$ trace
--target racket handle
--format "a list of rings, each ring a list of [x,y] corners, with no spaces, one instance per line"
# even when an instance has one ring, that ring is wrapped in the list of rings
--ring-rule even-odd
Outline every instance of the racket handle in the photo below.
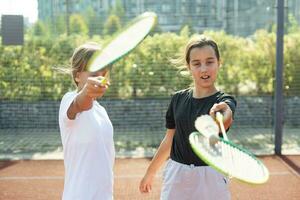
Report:
[[[225,129],[223,121],[223,116],[220,112],[216,112],[216,119],[220,125],[221,130],[223,137],[227,142],[228,140],[228,139]]]

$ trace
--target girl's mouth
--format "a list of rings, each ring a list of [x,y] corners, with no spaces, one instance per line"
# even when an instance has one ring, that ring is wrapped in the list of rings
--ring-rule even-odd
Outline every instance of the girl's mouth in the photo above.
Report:
[[[210,78],[210,76],[206,75],[199,77],[204,80],[206,80]]]

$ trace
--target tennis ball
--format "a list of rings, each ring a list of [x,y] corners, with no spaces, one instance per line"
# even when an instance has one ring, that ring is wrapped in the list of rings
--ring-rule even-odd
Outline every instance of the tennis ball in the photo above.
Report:
[[[102,86],[105,86],[106,85],[108,81],[105,77],[100,76],[96,78],[99,80],[100,80]]]

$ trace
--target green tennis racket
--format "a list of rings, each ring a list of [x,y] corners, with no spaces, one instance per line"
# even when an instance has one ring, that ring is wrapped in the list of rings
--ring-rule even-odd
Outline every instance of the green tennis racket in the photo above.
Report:
[[[87,65],[88,71],[95,72],[107,67],[111,67],[114,62],[115,62],[133,50],[138,44],[142,42],[154,27],[157,21],[157,15],[152,12],[146,12],[141,15],[137,17],[128,24],[121,32],[117,33],[113,40],[109,43],[100,51],[95,53],[91,58]]]
[[[268,170],[262,162],[258,159],[252,153],[228,140],[224,127],[223,122],[223,116],[219,113],[217,116],[217,120],[220,124],[220,125],[224,139],[220,137],[216,136],[219,132],[215,132],[208,135],[207,132],[206,127],[215,127],[216,123],[214,120],[204,121],[208,119],[206,119],[202,116],[195,121],[198,123],[204,123],[201,125],[196,125],[195,123],[196,129],[200,132],[194,132],[190,134],[189,139],[190,144],[193,150],[197,156],[210,166],[221,173],[229,177],[235,178],[243,182],[254,184],[262,184],[266,182],[269,178],[269,174]],[[216,140],[215,138],[219,138]]]

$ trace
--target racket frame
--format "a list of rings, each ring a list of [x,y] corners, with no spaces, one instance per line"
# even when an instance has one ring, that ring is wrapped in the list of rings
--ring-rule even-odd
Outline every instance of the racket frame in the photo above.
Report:
[[[101,70],[107,68],[111,68],[113,64],[123,57],[127,55],[135,49],[150,33],[156,25],[158,20],[157,19],[157,15],[153,12],[146,12],[142,14],[133,19],[130,23],[125,26],[125,28],[117,32],[112,38],[109,43],[108,43],[100,50],[94,53],[90,60],[88,61],[87,66],[87,70],[91,72],[93,72]],[[109,46],[111,42],[115,40],[117,38],[123,33],[128,30],[131,26],[144,19],[146,18],[153,18],[153,22],[151,27],[149,27],[149,29],[148,33],[144,35],[142,39],[131,49],[118,56],[116,56],[116,58],[112,60],[105,65],[104,66],[94,67],[92,66],[97,57],[101,55],[102,51],[106,49],[105,48]]]
[[[242,182],[255,185],[260,184],[266,183],[269,177],[269,172],[268,170],[262,162],[258,159],[256,157],[254,154],[240,146],[235,144],[232,142],[228,140],[222,139],[224,138],[219,137],[219,142],[222,142],[232,147],[237,149],[242,152],[246,154],[256,161],[263,169],[266,175],[261,181],[245,180],[244,178],[236,176],[232,176]],[[192,141],[193,139],[191,138],[196,136],[194,135],[200,135],[201,137],[205,137],[200,133],[195,131],[196,132],[192,132],[189,137],[189,141],[193,151],[194,151],[197,156],[201,158],[204,162],[219,172],[223,174],[228,177],[230,177],[233,175],[229,173],[224,171],[219,167],[209,160],[210,159],[205,158],[201,152]]]

